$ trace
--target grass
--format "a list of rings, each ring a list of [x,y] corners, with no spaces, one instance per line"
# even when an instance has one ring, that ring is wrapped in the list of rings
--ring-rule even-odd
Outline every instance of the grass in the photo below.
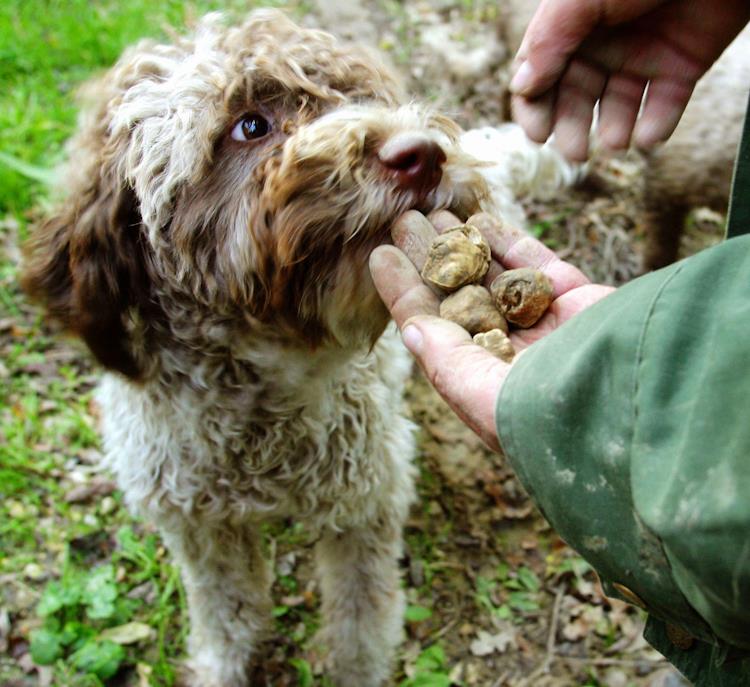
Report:
[[[93,467],[99,452],[94,395],[98,374],[79,345],[53,337],[36,312],[23,300],[18,287],[18,241],[48,203],[46,185],[76,121],[75,91],[85,80],[112,65],[124,47],[145,36],[164,36],[169,26],[180,27],[212,9],[241,15],[255,3],[237,0],[100,0],[5,0],[0,6],[0,581],[0,686],[31,687],[39,682],[23,668],[42,666],[41,677],[56,687],[98,687],[102,685],[171,687],[185,645],[186,605],[178,574],[155,530],[130,518],[118,494],[100,482],[101,491],[84,491],[97,483]],[[541,547],[509,566],[499,560],[519,556],[517,543],[532,525],[501,521],[501,531],[477,555],[474,528],[493,529],[493,499],[471,484],[464,493],[450,492],[424,449],[419,480],[420,498],[405,536],[409,565],[406,618],[407,638],[393,683],[402,687],[444,687],[462,682],[451,677],[456,664],[473,660],[466,652],[476,628],[491,628],[497,620],[532,626],[550,601],[546,579],[564,577],[580,581],[587,572],[579,567],[566,568],[571,558],[551,559],[544,573]],[[276,562],[274,622],[277,636],[264,667],[274,684],[328,687],[309,645],[318,625],[317,598],[304,528],[281,522],[264,529],[266,551]],[[413,26],[403,3],[384,0],[396,28],[397,46],[385,46],[397,62],[409,63]],[[492,18],[494,5],[484,0],[465,0],[460,9],[467,17]],[[302,1],[262,3],[288,6],[298,14],[307,10]],[[527,565],[536,556],[536,572]]]
[[[74,125],[76,114],[74,94],[79,85],[94,74],[112,65],[124,48],[145,36],[163,37],[168,27],[181,27],[208,11],[219,10],[239,15],[257,3],[239,0],[165,0],[161,2],[146,0],[7,0],[0,4],[0,158],[0,216],[10,213],[22,215],[34,204],[42,190],[38,175],[53,167],[61,158],[62,145]],[[263,5],[300,5],[273,1]]]
[[[185,604],[178,576],[154,534],[131,522],[117,495],[70,502],[71,475],[85,481],[91,478],[90,456],[98,451],[92,393],[97,378],[82,355],[49,335],[35,313],[24,303],[17,286],[18,242],[46,202],[48,184],[77,118],[75,92],[84,81],[111,66],[126,46],[145,36],[164,37],[169,27],[181,27],[208,11],[219,10],[240,15],[256,4],[234,0],[184,2],[176,0],[155,3],[148,0],[13,0],[0,4],[0,346],[0,573],[8,584],[0,608],[10,607],[30,643],[30,656],[37,664],[50,666],[52,684],[61,687],[100,685],[122,670],[159,687],[173,684],[176,658],[184,648]],[[0,661],[0,684],[25,684],[22,671],[11,662]],[[119,627],[131,627],[131,635],[103,639]],[[132,628],[148,630],[147,641],[132,634]],[[288,613],[290,622],[304,614],[296,608]]]

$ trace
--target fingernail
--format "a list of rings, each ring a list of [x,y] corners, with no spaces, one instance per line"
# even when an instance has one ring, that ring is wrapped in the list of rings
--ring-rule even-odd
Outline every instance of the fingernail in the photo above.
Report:
[[[423,338],[421,333],[415,325],[407,325],[402,332],[402,339],[406,347],[412,354],[417,355],[421,353],[423,345]]]
[[[531,65],[526,59],[521,64],[512,79],[509,87],[511,92],[514,94],[521,94],[531,86],[534,74]]]
[[[640,120],[636,125],[633,134],[633,141],[636,148],[643,149],[647,149],[652,148],[663,142],[663,133],[661,124],[656,122]]]

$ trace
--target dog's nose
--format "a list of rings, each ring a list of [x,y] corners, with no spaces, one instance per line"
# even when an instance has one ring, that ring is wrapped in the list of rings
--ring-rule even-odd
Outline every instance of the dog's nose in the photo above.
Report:
[[[385,142],[378,152],[378,158],[383,167],[394,177],[400,188],[407,190],[413,190],[425,193],[437,187],[442,177],[442,164],[446,161],[446,156],[442,148],[435,142],[425,136],[412,133],[403,133],[392,137]]]

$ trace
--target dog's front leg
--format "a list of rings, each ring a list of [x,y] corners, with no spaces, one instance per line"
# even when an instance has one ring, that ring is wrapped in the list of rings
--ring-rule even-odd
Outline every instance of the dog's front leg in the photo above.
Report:
[[[401,522],[384,516],[369,526],[338,532],[326,532],[316,546],[317,564],[321,584],[323,627],[319,639],[329,651],[329,673],[337,687],[380,687],[390,675],[394,650],[401,640],[404,604],[403,592],[400,587],[398,561],[401,554]]]
[[[221,524],[184,523],[184,527],[172,528],[162,534],[180,568],[187,595],[191,629],[188,642],[189,657],[181,684],[187,687],[244,687],[249,684],[247,674],[249,660],[262,635],[271,611],[270,589],[271,577],[268,567],[261,554],[259,534],[253,527]]]

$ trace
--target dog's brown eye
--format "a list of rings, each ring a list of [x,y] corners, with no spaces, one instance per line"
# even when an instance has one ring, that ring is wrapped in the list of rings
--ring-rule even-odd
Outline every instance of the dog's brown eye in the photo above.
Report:
[[[268,134],[271,128],[270,123],[262,116],[258,114],[247,114],[240,119],[234,127],[231,135],[234,140],[241,141],[249,141],[261,138]]]

